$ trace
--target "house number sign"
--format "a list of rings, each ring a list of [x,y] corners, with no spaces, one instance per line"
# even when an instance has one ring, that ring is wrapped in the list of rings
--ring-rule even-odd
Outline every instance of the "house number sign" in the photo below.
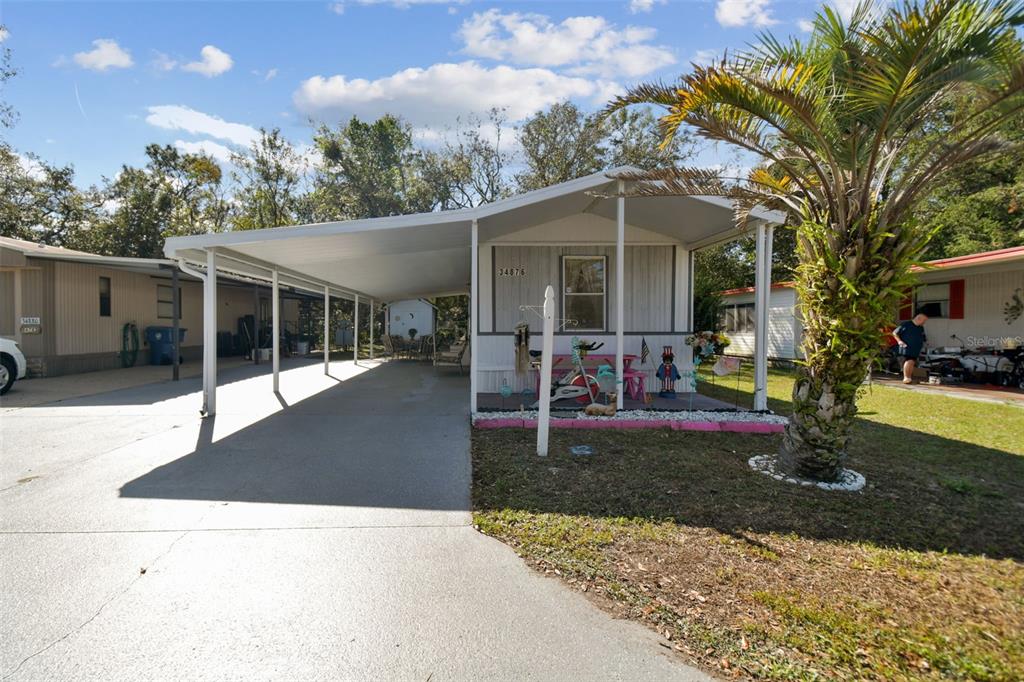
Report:
[[[497,272],[498,276],[505,277],[522,277],[526,275],[525,268],[519,267],[505,267],[503,268],[498,268]]]

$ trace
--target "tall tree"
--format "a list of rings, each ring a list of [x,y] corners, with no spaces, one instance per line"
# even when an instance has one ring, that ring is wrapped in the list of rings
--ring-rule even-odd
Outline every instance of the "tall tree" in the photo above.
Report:
[[[928,258],[943,258],[1015,246],[1024,245],[1024,168],[1019,151],[1024,143],[1024,114],[1010,118],[998,130],[1016,148],[1017,153],[995,154],[967,161],[958,168],[957,172],[935,187],[917,209],[917,216],[928,231],[934,234],[926,252]],[[964,116],[971,106],[963,97],[956,97],[940,114],[929,128],[929,134],[921,138],[918,147],[943,139],[950,125]]]
[[[815,18],[812,34],[805,40],[762,36],[752,48],[709,67],[698,67],[675,86],[645,83],[610,105],[612,111],[639,102],[668,108],[662,122],[668,136],[689,125],[707,138],[731,143],[760,156],[765,164],[737,182],[705,168],[626,174],[637,194],[720,194],[736,200],[740,223],[757,204],[781,211],[796,232],[798,264],[794,275],[805,328],[802,345],[805,358],[794,385],[792,415],[785,432],[778,464],[787,471],[821,480],[836,480],[846,455],[859,386],[880,345],[883,325],[889,321],[905,289],[915,281],[910,269],[926,249],[930,235],[913,213],[925,195],[965,162],[1008,147],[998,128],[1024,110],[1024,51],[1015,30],[1024,22],[1024,5],[1015,0],[929,0],[923,4],[908,2],[885,8],[860,5],[847,22],[827,5]],[[971,107],[950,124],[941,140],[916,148],[923,127],[955,92],[967,97]]]
[[[0,235],[33,241],[56,246],[76,246],[78,234],[95,220],[97,203],[94,191],[79,191],[74,181],[74,169],[70,166],[54,166],[31,154],[21,156],[5,143],[0,141]]]
[[[649,107],[621,109],[598,121],[603,127],[605,156],[602,163],[607,168],[627,166],[650,170],[675,166],[691,158],[695,152],[695,143],[687,134],[677,135],[665,141],[660,129],[657,118]]]
[[[519,136],[525,168],[516,178],[520,191],[534,190],[594,173],[605,167],[604,127],[592,116],[586,115],[571,101],[553,104],[548,110],[538,112],[521,126]]]
[[[386,114],[374,122],[365,122],[355,117],[336,129],[322,125],[313,138],[321,159],[315,171],[310,211],[315,220],[333,220],[376,217],[430,211],[435,201],[430,185],[423,179],[421,154],[414,148],[411,127],[395,115]]]
[[[109,182],[103,193],[108,215],[77,236],[80,248],[99,254],[127,257],[153,258],[162,257],[162,247],[168,233],[174,208],[174,199],[172,194],[166,190],[160,178],[144,168],[124,166],[118,175]]]
[[[435,197],[435,208],[442,210],[471,207],[505,198],[513,193],[513,187],[507,171],[515,156],[505,147],[506,119],[501,110],[492,109],[485,120],[472,115],[464,124],[461,120],[439,150],[423,151],[423,167],[424,179],[432,188],[432,193]]]
[[[12,56],[11,49],[3,44],[0,48],[0,93],[5,90],[8,82],[17,75],[18,71],[12,64]],[[11,104],[3,100],[0,100],[0,129],[5,129],[13,127],[18,118],[18,114]],[[0,24],[0,35],[6,35],[8,30],[5,24]]]
[[[95,215],[91,225],[75,234],[75,242],[79,248],[107,255],[138,257],[161,257],[164,240],[170,236],[200,234],[223,229],[228,205],[221,195],[221,169],[211,157],[203,154],[184,153],[174,147],[151,144],[146,147],[147,163],[143,168],[124,166],[116,177],[108,181],[100,195],[103,209]]]
[[[229,219],[234,229],[257,229],[281,226],[293,223],[301,202],[301,187],[305,170],[305,163],[293,146],[281,133],[278,128],[270,130],[260,129],[259,138],[251,143],[250,147],[245,153],[232,154],[232,163],[236,169],[233,174],[236,186],[234,198],[235,209]]]
[[[167,231],[169,235],[186,235],[223,231],[228,213],[228,203],[222,195],[222,170],[213,158],[204,154],[184,153],[170,145],[160,146],[155,144],[147,146],[146,153],[149,159],[146,170],[158,181],[162,191],[168,193],[172,200],[171,213]]]

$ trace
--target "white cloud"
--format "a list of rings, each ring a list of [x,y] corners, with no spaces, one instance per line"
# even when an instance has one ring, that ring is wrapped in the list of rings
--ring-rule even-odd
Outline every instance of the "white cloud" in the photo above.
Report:
[[[798,28],[803,32],[809,32],[813,31],[814,26],[814,22],[810,20],[804,19],[798,19],[797,24]]]
[[[155,50],[155,55],[152,64],[154,68],[160,71],[170,71],[177,67],[178,62],[166,54]]]
[[[355,0],[362,5],[389,5],[401,9],[406,9],[414,5],[439,5],[465,4],[470,0]]]
[[[227,147],[211,140],[190,141],[176,140],[173,145],[180,151],[191,154],[205,154],[222,163],[230,163],[232,151]]]
[[[861,0],[831,0],[830,4],[835,8],[838,13],[844,20],[848,21]]]
[[[717,50],[711,49],[702,49],[696,51],[691,58],[692,63],[702,66],[706,66],[710,65],[718,60],[719,54]]]
[[[10,34],[9,30],[5,27],[0,27],[0,43],[4,42],[9,38]]]
[[[279,72],[277,68],[270,68],[264,75],[264,81],[269,81],[276,77]]]
[[[38,181],[44,180],[46,175],[40,162],[34,158],[16,153],[15,154],[23,171],[31,178]]]
[[[715,12],[716,19],[723,27],[739,27],[748,26],[763,27],[778,23],[771,15],[770,6],[770,0],[718,0]]]
[[[147,123],[153,126],[170,130],[180,130],[197,135],[203,135],[227,141],[240,146],[248,146],[259,137],[259,131],[252,127],[244,124],[228,122],[218,117],[194,110],[186,106],[176,105],[159,105],[148,107]]]
[[[201,60],[188,63],[181,67],[183,70],[198,73],[207,77],[214,77],[222,74],[230,70],[233,65],[233,61],[229,54],[212,45],[205,45],[200,52]]]
[[[111,39],[97,39],[92,42],[94,49],[89,51],[76,53],[73,58],[75,63],[80,67],[101,72],[111,68],[128,68],[134,64],[132,57],[128,51],[120,47],[116,41]]]
[[[655,4],[667,4],[667,0],[630,0],[629,7],[630,12],[635,14],[638,13],[647,13],[651,12]]]
[[[596,16],[570,17],[555,25],[547,16],[535,14],[505,13],[492,9],[474,15],[462,24],[458,34],[464,41],[463,52],[472,56],[504,61],[515,64],[565,68],[571,75],[599,75],[606,78],[617,76],[637,77],[674,63],[676,58],[668,48],[649,44],[656,35],[655,29],[629,26],[620,30],[603,18]]]
[[[335,14],[340,15],[344,14],[345,8],[344,2],[335,2],[328,5],[328,9]]]
[[[471,113],[483,114],[495,107],[504,109],[510,121],[520,120],[556,102],[572,98],[602,98],[619,88],[616,84],[563,75],[541,68],[519,69],[504,65],[489,68],[472,61],[458,63],[443,63],[424,68],[410,68],[376,80],[350,79],[342,75],[326,77],[318,75],[303,81],[293,97],[296,108],[309,115],[334,117],[356,115],[366,118],[375,118],[386,112],[403,114],[414,126],[443,127],[459,116]]]

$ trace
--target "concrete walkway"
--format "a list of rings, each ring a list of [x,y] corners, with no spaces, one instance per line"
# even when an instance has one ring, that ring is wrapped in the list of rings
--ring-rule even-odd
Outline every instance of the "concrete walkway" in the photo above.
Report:
[[[680,664],[645,627],[612,619],[561,583],[533,574],[509,548],[476,532],[470,525],[467,380],[412,363],[332,363],[332,377],[325,377],[319,363],[285,362],[280,395],[273,395],[265,367],[241,367],[223,372],[216,419],[199,420],[199,380],[148,385],[41,406],[0,410],[3,459],[0,481],[0,673],[3,680],[330,679],[444,680],[449,679],[704,679],[702,673]]]

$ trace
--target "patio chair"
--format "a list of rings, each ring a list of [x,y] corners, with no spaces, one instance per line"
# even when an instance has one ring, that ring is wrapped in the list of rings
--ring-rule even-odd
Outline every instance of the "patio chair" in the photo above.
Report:
[[[418,338],[418,355],[421,359],[428,360],[432,360],[433,356],[432,350],[433,340],[432,335],[428,334]]]
[[[469,345],[464,339],[458,343],[452,344],[448,350],[444,351],[439,351],[434,358],[434,366],[439,366],[458,367],[461,375],[464,371],[464,367],[468,364],[469,356]]]
[[[381,339],[384,350],[386,355],[392,358],[397,358],[395,347],[392,341],[391,336],[387,335],[382,335]]]

